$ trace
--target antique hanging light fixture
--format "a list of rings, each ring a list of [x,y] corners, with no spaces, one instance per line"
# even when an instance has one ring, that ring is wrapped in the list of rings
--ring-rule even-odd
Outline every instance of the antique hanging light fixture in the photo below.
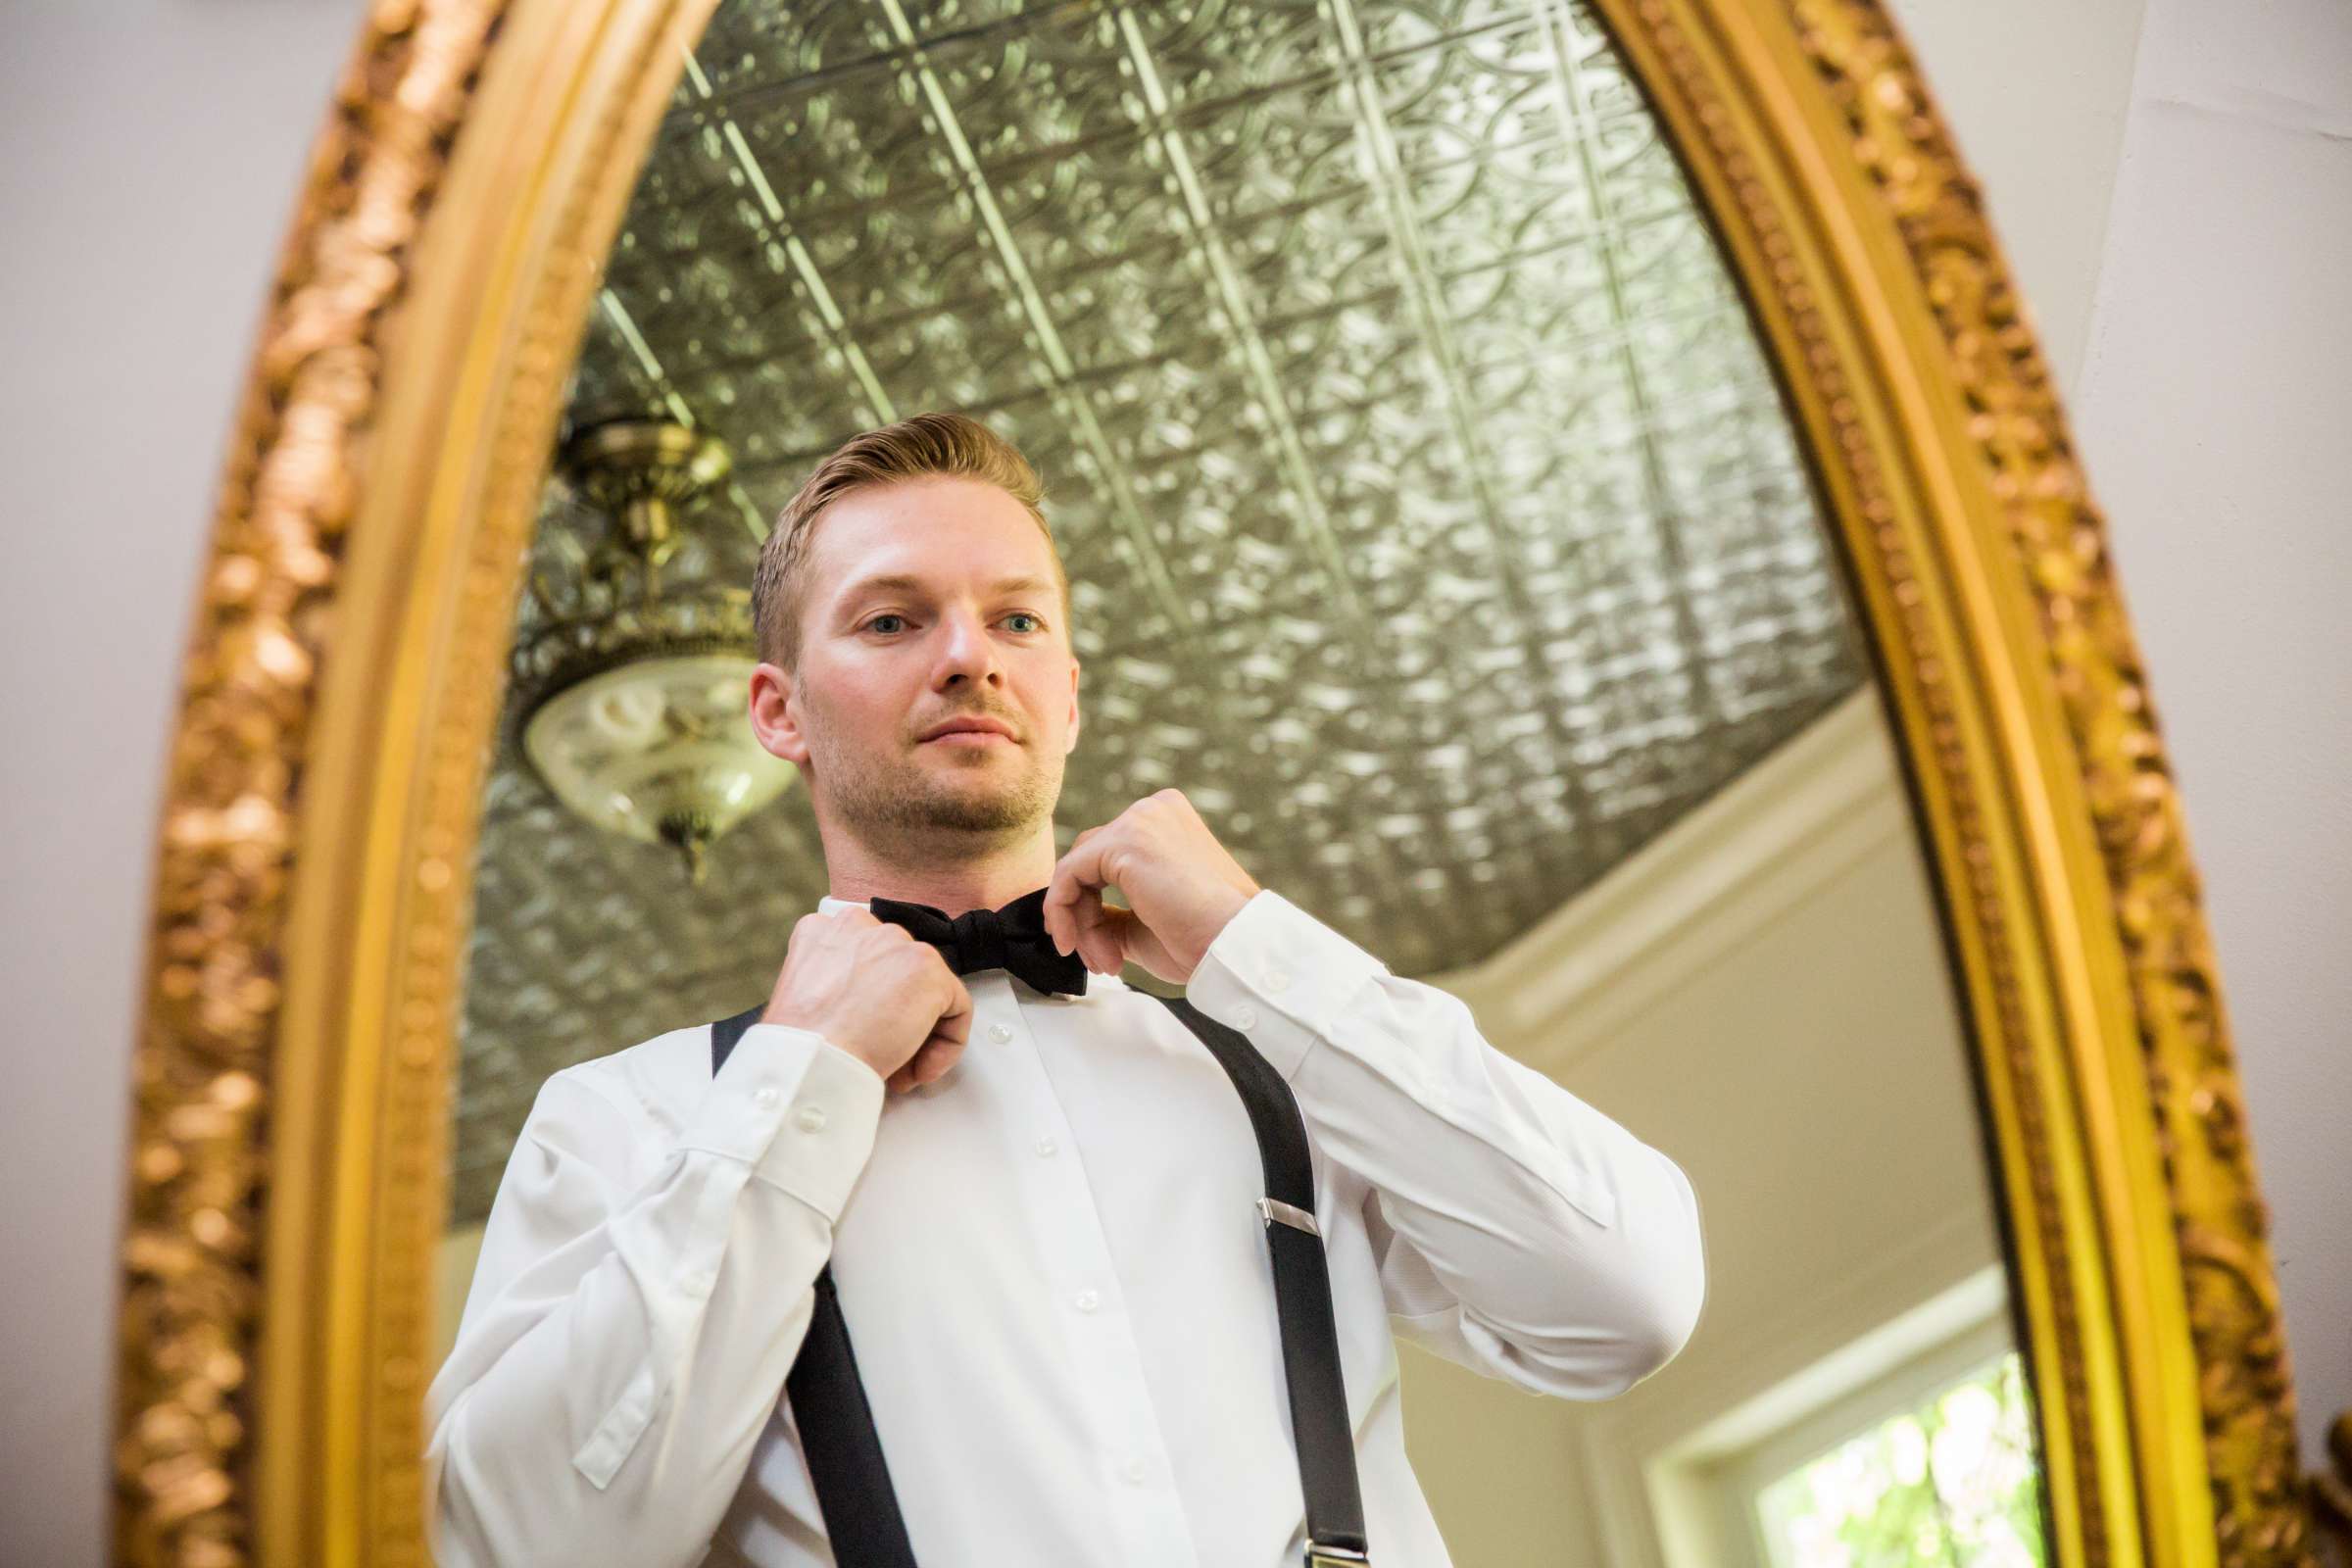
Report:
[[[709,847],[744,817],[779,797],[797,777],[797,768],[761,748],[745,716],[748,680],[757,659],[749,590],[704,583],[664,589],[662,571],[686,538],[682,525],[694,503],[728,475],[732,457],[719,438],[680,423],[629,417],[586,426],[564,443],[557,467],[576,495],[611,520],[611,530],[570,586],[532,580],[539,616],[513,659],[522,751],[566,808],[600,828],[677,850],[696,885],[706,880]]]

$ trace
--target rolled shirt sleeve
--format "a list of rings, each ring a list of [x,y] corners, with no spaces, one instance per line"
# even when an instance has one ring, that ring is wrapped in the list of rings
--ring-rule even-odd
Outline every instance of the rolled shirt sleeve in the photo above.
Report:
[[[1464,1003],[1439,988],[1393,975],[1379,959],[1268,888],[1254,895],[1216,937],[1187,985],[1187,998],[1211,1017],[1243,1032],[1291,1084],[1318,1151],[1361,1177],[1373,1194],[1367,1213],[1396,1332],[1456,1362],[1538,1392],[1587,1399],[1616,1396],[1662,1365],[1688,1341],[1702,1302],[1704,1274],[1695,1195],[1675,1162],[1557,1084],[1485,1041]]]
[[[561,1072],[543,1087],[502,1178],[457,1340],[427,1397],[438,1559],[448,1568],[559,1561],[579,1564],[691,1564],[701,1559],[775,1405],[812,1313],[812,1281],[830,1253],[833,1228],[872,1150],[886,1089],[870,1066],[807,1030],[755,1024],[681,1118],[667,1119],[609,1058]]]

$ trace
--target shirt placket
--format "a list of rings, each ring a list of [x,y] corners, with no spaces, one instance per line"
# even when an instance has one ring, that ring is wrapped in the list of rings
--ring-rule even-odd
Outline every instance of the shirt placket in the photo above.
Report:
[[[1065,1110],[1044,1066],[1031,1026],[1030,1009],[1056,1010],[1056,1003],[1017,1003],[982,1026],[987,1045],[1003,1054],[1031,1122],[1024,1130],[1023,1187],[1026,1208],[1036,1219],[1053,1318],[1046,1328],[1063,1343],[1092,1414],[1099,1492],[1106,1501],[1115,1539],[1104,1544],[1120,1562],[1158,1568],[1200,1568],[1145,1373],[1143,1356],[1115,1268],[1105,1222],[1088,1180]]]

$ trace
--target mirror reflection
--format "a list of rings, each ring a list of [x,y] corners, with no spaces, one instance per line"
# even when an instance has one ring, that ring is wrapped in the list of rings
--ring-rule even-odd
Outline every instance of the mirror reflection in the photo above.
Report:
[[[433,1402],[443,1435],[442,1560],[586,1532],[611,1561],[846,1562],[818,1437],[783,1381],[817,1315],[790,1260],[827,1260],[892,1486],[914,1556],[983,1561],[1298,1562],[1318,1506],[1319,1405],[1277,1297],[1325,1253],[1354,1475],[1372,1562],[2039,1563],[2036,1471],[1965,1032],[1902,780],[1797,437],[1710,230],[1624,63],[1582,5],[1447,0],[1120,6],[726,3],[687,64],[596,296],[535,534],[478,852]],[[1103,879],[1173,953],[1057,993],[1001,962],[961,974],[969,1033],[938,1078],[865,1095],[840,1046],[762,1016],[713,1071],[711,1021],[780,1005],[803,916],[888,897],[962,915],[1064,875],[1086,909]],[[811,522],[789,680],[753,679],[780,633],[753,593],[768,538],[817,466],[858,433],[942,411],[975,419],[1042,477],[1050,544],[1012,489],[965,474],[853,487]],[[1165,998],[1190,998],[1281,1075],[1312,1144],[1315,1235],[1252,1205],[1269,1191],[1250,1092]],[[945,714],[1004,714],[1006,742],[918,740]],[[1068,589],[990,598],[998,571],[1058,561]],[[1079,666],[1073,727],[1044,696],[1056,647]],[[1137,885],[1086,861],[1084,831],[1117,838]]]

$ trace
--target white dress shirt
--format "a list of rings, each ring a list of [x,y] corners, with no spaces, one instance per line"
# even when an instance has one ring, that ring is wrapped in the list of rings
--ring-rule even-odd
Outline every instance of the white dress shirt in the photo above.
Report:
[[[1262,1166],[1242,1099],[1204,1046],[1155,998],[1096,974],[1084,998],[1048,995],[994,969],[964,977],[975,1008],[967,1050],[944,1078],[905,1096],[814,1032],[755,1024],[714,1077],[703,1021],[557,1073],[543,1088],[504,1173],[454,1348],[427,1395],[439,1559],[446,1567],[833,1563],[783,1384],[812,1315],[812,1279],[828,1258],[912,1546],[921,1568],[1298,1568],[1304,1526],[1262,1214]],[[1394,1335],[1521,1388],[1578,1399],[1614,1396],[1658,1367],[1688,1340],[1704,1291],[1696,1200],[1678,1166],[1547,1078],[1491,1047],[1457,998],[1406,978],[1268,889],[1221,931],[1185,990],[1205,1014],[1245,1033],[1291,1084],[1307,1126],[1372,1561],[1379,1568],[1442,1568],[1450,1561],[1404,1451]]]

